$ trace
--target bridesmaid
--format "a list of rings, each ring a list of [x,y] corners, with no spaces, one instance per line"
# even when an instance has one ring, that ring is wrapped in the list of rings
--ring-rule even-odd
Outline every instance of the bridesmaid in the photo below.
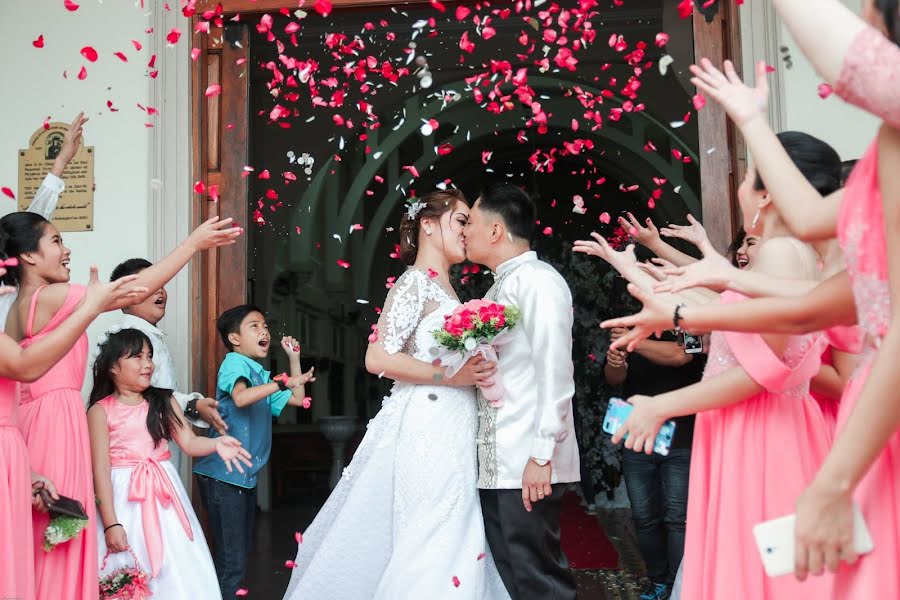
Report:
[[[18,382],[32,382],[44,375],[54,364],[68,353],[94,318],[122,300],[136,297],[139,290],[129,287],[135,276],[122,283],[100,284],[93,268],[83,304],[52,333],[24,349],[8,336],[0,333],[0,480],[6,483],[0,489],[0,555],[0,598],[18,598],[24,600],[33,600],[35,596],[31,507],[33,497],[35,508],[46,510],[35,493],[37,488],[45,487],[53,498],[57,498],[56,488],[50,480],[30,470],[26,446],[18,427]],[[5,274],[5,269],[0,267],[0,278]]]
[[[822,335],[764,336],[753,334],[715,334],[712,339],[707,369],[701,383],[659,396],[630,398],[635,409],[613,441],[628,433],[625,447],[650,452],[659,427],[669,418],[697,412],[688,500],[687,532],[684,559],[683,598],[706,600],[731,597],[764,600],[828,597],[832,588],[830,578],[801,583],[791,578],[766,577],[751,533],[754,524],[790,513],[796,497],[812,479],[833,438],[818,405],[809,394],[809,381],[818,371],[825,339]],[[751,167],[737,194],[749,234],[761,233],[761,241],[753,269],[759,273],[799,280],[814,280],[818,274],[818,258],[811,248],[788,236],[787,228],[772,201],[773,193]],[[840,159],[830,146],[808,135],[791,132],[779,134],[780,147],[807,179],[827,194],[840,185]],[[740,293],[724,292],[719,301],[725,305],[745,298]],[[673,310],[662,328],[673,327]],[[627,318],[604,323],[628,325]],[[621,339],[637,341],[630,335]]]
[[[21,426],[33,468],[51,479],[60,493],[81,501],[91,520],[96,519],[89,440],[81,390],[87,363],[87,337],[82,335],[71,350],[45,375],[21,390]],[[84,303],[85,287],[68,284],[70,251],[64,246],[59,231],[41,216],[20,211],[0,218],[0,232],[8,236],[6,248],[9,255],[18,259],[18,266],[8,269],[7,282],[19,284],[19,294],[11,309],[6,326],[7,333],[26,347],[38,342],[56,329]],[[35,597],[39,600],[56,600],[60,598],[96,599],[99,595],[96,526],[92,523],[79,537],[48,552],[41,550],[40,541],[49,520],[47,515],[34,513]],[[230,227],[231,219],[220,220],[216,217],[205,222],[166,258],[139,274],[133,285],[143,288],[136,298],[123,299],[107,308],[112,310],[143,301],[175,275],[197,251],[234,242],[241,229]]]

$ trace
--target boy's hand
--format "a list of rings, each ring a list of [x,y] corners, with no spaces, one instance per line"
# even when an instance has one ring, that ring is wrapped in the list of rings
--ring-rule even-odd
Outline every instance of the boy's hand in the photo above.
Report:
[[[221,219],[217,216],[213,216],[200,225],[189,235],[184,244],[194,252],[204,251],[216,247],[234,244],[239,236],[243,233],[243,229],[232,225],[234,219],[230,218]]]
[[[285,352],[289,358],[299,357],[301,351],[301,347],[299,343],[296,339],[290,336],[284,336],[281,340],[281,345]]]
[[[216,451],[225,464],[229,474],[236,468],[240,474],[244,473],[241,463],[249,467],[253,467],[252,457],[246,449],[242,448],[239,440],[230,436],[224,436],[216,439]]]
[[[300,385],[304,385],[307,383],[314,382],[316,379],[314,375],[314,371],[315,367],[311,367],[309,371],[302,373],[296,379],[300,380]]]
[[[54,175],[61,178],[65,169],[77,152],[81,144],[84,124],[90,119],[84,116],[84,112],[80,112],[70,125],[68,130],[64,136],[63,144],[51,170]]]
[[[222,436],[226,435],[228,427],[217,410],[218,402],[211,398],[202,398],[197,401],[196,405],[196,409],[199,414],[200,418],[211,426]]]

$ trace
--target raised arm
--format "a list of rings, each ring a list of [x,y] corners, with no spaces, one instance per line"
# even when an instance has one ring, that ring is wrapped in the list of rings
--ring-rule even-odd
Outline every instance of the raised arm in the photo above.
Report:
[[[646,219],[645,224],[641,224],[631,212],[627,212],[625,217],[619,217],[618,221],[621,226],[632,235],[637,242],[650,250],[660,258],[679,266],[689,264],[697,259],[682,252],[671,245],[661,238],[661,231],[657,229],[651,218]]]
[[[65,187],[62,177],[67,166],[74,157],[81,144],[84,124],[90,119],[81,112],[74,119],[64,137],[62,148],[56,158],[50,172],[45,178],[26,211],[41,214],[46,220],[51,220],[58,203],[59,197]]]
[[[768,100],[767,67],[761,60],[756,66],[756,86],[752,89],[742,82],[730,61],[724,62],[724,73],[712,65],[709,60],[703,59],[700,66],[691,65],[692,82],[701,91],[721,104],[742,133],[754,162],[779,213],[795,236],[804,241],[816,241],[835,237],[838,213],[843,192],[839,191],[824,198],[803,175],[790,158],[766,120],[766,108]]]
[[[90,269],[90,280],[85,292],[85,297],[73,313],[58,327],[46,335],[41,337],[24,349],[9,336],[0,334],[0,376],[28,383],[37,380],[68,353],[93,320],[100,314],[108,310],[112,310],[111,306],[121,304],[129,305],[135,303],[137,298],[145,290],[133,286],[137,276],[125,277],[111,283],[100,283],[96,266]]]

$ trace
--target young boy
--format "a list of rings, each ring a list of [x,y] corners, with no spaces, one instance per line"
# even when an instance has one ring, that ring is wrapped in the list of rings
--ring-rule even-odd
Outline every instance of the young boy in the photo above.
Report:
[[[165,315],[167,299],[166,289],[162,288],[142,303],[123,309],[123,319],[109,331],[106,335],[127,328],[139,329],[149,337],[152,344],[154,368],[151,383],[154,387],[173,390],[173,395],[187,418],[196,426],[205,429],[211,425],[224,436],[227,427],[216,409],[218,402],[197,392],[189,393],[181,392],[177,381],[174,363],[166,343],[166,334],[156,327]],[[153,264],[143,258],[132,258],[118,265],[112,272],[111,281],[115,281],[123,277],[141,272]],[[173,463],[180,467],[181,459],[181,451],[173,451]]]
[[[290,377],[270,379],[270,374],[257,361],[268,356],[271,341],[264,313],[255,306],[241,305],[225,311],[217,320],[217,330],[228,352],[218,371],[216,398],[219,403],[219,410],[231,436],[237,438],[252,456],[253,468],[229,473],[221,460],[214,456],[195,460],[194,472],[198,477],[202,503],[208,512],[215,543],[214,561],[223,598],[234,598],[243,577],[250,548],[257,504],[257,473],[268,461],[272,444],[272,417],[280,415],[285,405],[304,406],[305,383],[315,380],[312,369],[305,373],[301,371],[299,346],[292,337],[282,337],[281,344],[289,359]]]

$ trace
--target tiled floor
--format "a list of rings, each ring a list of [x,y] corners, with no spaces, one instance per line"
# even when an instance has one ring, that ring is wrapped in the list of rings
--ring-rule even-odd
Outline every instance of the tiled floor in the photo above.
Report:
[[[308,497],[305,502],[258,515],[254,546],[255,550],[248,566],[247,588],[251,599],[280,600],[290,578],[290,570],[284,566],[285,560],[293,560],[296,550],[294,531],[302,531],[312,520],[318,507],[324,501],[324,497]],[[600,511],[598,517],[608,536],[620,555],[620,570],[574,571],[580,600],[636,600],[643,582],[639,574],[643,571],[643,565],[638,554],[629,516],[627,510]]]

